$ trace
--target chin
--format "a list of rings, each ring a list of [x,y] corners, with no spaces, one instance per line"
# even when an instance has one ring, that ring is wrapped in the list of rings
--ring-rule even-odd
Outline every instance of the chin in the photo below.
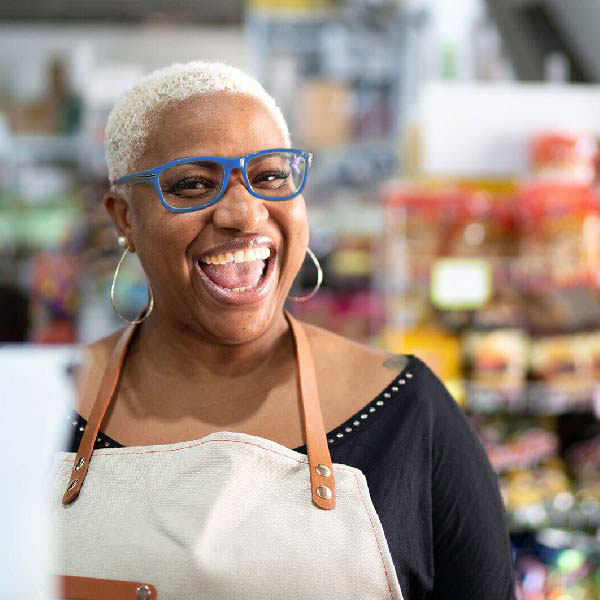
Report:
[[[275,312],[270,304],[264,304],[259,307],[242,306],[236,307],[225,307],[216,314],[211,307],[205,306],[195,316],[196,329],[207,332],[214,339],[226,344],[238,344],[247,342],[259,337],[267,331],[272,321]]]

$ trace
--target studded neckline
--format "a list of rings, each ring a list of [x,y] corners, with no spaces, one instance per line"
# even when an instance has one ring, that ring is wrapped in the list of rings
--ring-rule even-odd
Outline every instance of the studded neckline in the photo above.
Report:
[[[395,400],[407,387],[413,377],[413,354],[406,354],[407,362],[403,370],[394,376],[393,380],[372,400],[357,412],[335,428],[327,433],[328,446],[334,447],[351,438],[356,432],[360,431],[387,405]],[[73,427],[75,439],[79,442],[87,425],[87,420],[72,409],[67,416]],[[99,430],[94,447],[96,449],[110,447],[125,447]],[[292,449],[295,451],[306,454],[306,445]]]
[[[368,404],[345,421],[327,434],[328,443],[330,447],[335,447],[349,439],[357,432],[363,429],[366,424],[372,421],[374,416],[379,413],[386,406],[395,401],[396,397],[406,390],[407,386],[413,378],[413,354],[406,354],[407,362],[403,370],[399,373],[395,375],[393,380],[372,400]],[[294,450],[306,452],[306,444]]]

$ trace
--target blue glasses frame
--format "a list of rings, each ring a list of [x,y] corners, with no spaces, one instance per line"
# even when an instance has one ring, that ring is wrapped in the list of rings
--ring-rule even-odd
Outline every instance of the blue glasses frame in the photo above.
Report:
[[[239,168],[242,172],[246,188],[250,194],[258,198],[274,201],[280,201],[292,199],[301,193],[305,186],[308,172],[312,163],[313,154],[299,149],[281,148],[273,148],[237,157],[227,157],[201,156],[178,159],[153,168],[127,175],[114,180],[112,184],[135,183],[143,183],[152,184],[163,206],[168,210],[174,212],[190,212],[203,209],[216,203],[223,197],[228,186],[230,175],[234,169]],[[160,175],[167,169],[173,166],[189,162],[197,161],[213,161],[223,165],[223,181],[221,189],[213,199],[205,203],[189,207],[179,208],[169,205],[164,198],[159,181]],[[297,191],[290,195],[283,197],[266,196],[253,190],[249,182],[246,170],[247,163],[255,157],[276,152],[291,153],[306,158],[306,167],[303,175],[303,179]]]

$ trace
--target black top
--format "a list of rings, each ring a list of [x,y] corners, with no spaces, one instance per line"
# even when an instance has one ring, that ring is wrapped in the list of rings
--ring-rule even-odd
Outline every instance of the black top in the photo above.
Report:
[[[386,388],[360,411],[327,434],[332,462],[346,464],[360,469],[366,477],[372,501],[381,521],[405,600],[515,600],[511,550],[504,507],[500,496],[496,477],[478,436],[461,410],[442,383],[423,361],[413,355],[408,355],[408,362],[401,374],[396,375]],[[76,411],[68,414],[71,430],[68,452],[76,452],[87,422]],[[94,448],[124,447],[100,432]],[[293,449],[306,455],[306,446]]]

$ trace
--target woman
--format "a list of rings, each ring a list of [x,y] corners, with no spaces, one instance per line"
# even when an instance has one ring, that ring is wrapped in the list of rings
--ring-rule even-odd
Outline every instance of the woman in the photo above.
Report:
[[[273,100],[256,81],[229,66],[198,62],[168,67],[143,78],[115,105],[107,126],[107,164],[113,185],[103,200],[123,247],[139,255],[153,298],[133,325],[89,346],[91,358],[75,411],[68,415],[73,432],[71,448],[57,456],[54,474],[58,483],[54,507],[60,542],[56,572],[65,575],[72,598],[93,578],[123,581],[132,597],[189,598],[370,598],[508,600],[514,597],[509,537],[496,479],[477,436],[439,379],[415,356],[390,355],[294,319],[282,306],[309,249],[307,215],[302,192],[312,157],[306,152],[292,150],[287,125]],[[104,598],[110,597],[110,588],[102,581]]]

